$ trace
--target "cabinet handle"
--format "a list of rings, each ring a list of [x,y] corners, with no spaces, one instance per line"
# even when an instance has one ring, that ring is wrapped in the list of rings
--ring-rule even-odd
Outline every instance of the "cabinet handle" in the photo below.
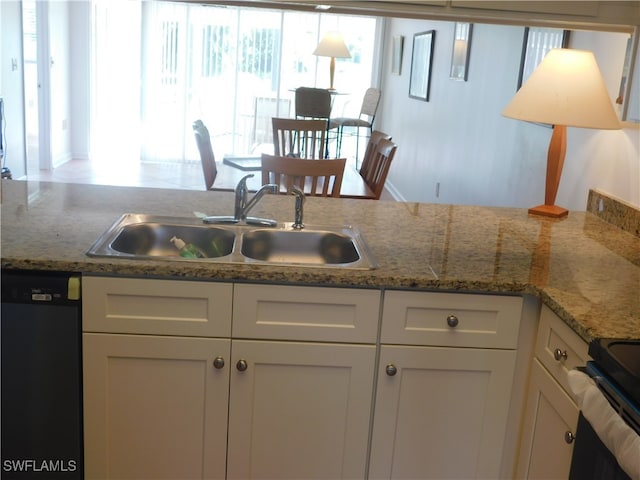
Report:
[[[575,436],[571,431],[566,431],[564,435],[564,439],[567,444],[569,444],[573,443],[576,437]]]
[[[219,356],[214,359],[213,364],[214,368],[218,369],[222,369],[224,367],[225,363],[224,358],[220,356]]]
[[[395,365],[391,364],[390,364],[388,365],[387,365],[385,370],[387,375],[389,376],[393,376],[396,375],[397,371],[397,367]]]
[[[237,370],[242,372],[247,370],[248,366],[248,365],[246,361],[247,360],[241,359],[236,363]]]
[[[446,320],[449,327],[454,328],[458,326],[459,322],[459,320],[457,316],[453,315],[449,315]]]
[[[558,348],[556,348],[553,353],[554,359],[559,362],[562,361],[566,361],[568,356],[567,351],[563,351]]]

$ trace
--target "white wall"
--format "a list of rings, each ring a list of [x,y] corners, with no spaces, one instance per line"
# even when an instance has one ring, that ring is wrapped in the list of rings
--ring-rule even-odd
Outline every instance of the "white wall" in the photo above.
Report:
[[[399,19],[391,19],[387,27],[385,43],[385,63],[382,80],[383,96],[375,127],[392,135],[399,147],[388,178],[388,186],[399,199],[411,201],[519,207],[524,208],[543,203],[547,148],[551,134],[551,128],[504,118],[501,113],[516,91],[524,27],[474,24],[468,82],[459,82],[448,79],[454,24],[449,22]],[[600,188],[633,204],[640,206],[640,130],[603,131],[569,128],[566,161],[556,203],[572,210],[585,210],[588,188]],[[572,32],[571,47],[594,50],[613,99],[617,97],[628,35],[590,32]],[[436,30],[429,103],[408,98],[409,79],[413,33]],[[405,43],[401,76],[390,74],[390,46],[393,35],[404,35]]]
[[[71,156],[70,141],[71,137],[70,128],[70,108],[71,90],[70,75],[71,71],[70,66],[70,41],[69,2],[49,2],[49,44],[50,64],[49,77],[50,81],[51,147],[52,166],[56,167],[70,160]]]

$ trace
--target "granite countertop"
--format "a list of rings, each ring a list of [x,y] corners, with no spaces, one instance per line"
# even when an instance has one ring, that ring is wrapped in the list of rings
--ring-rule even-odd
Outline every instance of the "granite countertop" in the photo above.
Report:
[[[123,213],[177,216],[193,216],[195,211],[213,215],[229,215],[233,208],[233,193],[135,188],[6,180],[1,182],[1,267],[160,277],[381,288],[430,289],[453,291],[535,295],[547,305],[586,341],[601,337],[640,338],[640,239],[603,221],[591,213],[572,211],[566,219],[553,219],[529,216],[525,209],[500,208],[324,198],[308,198],[305,207],[305,223],[312,225],[358,225],[380,266],[374,270],[357,270],[166,261],[147,261],[88,257],[85,253],[97,238]],[[292,196],[266,195],[253,211],[251,215],[270,217],[282,222],[292,222],[294,201]]]

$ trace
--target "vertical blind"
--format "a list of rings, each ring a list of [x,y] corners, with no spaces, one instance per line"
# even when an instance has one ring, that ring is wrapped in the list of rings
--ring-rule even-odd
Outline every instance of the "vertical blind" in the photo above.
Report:
[[[338,59],[336,70],[336,87],[350,94],[353,104],[333,106],[341,110],[351,107],[354,115],[358,113],[363,91],[373,83],[377,20],[372,17],[340,16],[321,13],[309,13],[164,2],[105,2],[94,0],[93,99],[95,113],[92,131],[96,151],[113,151],[114,146],[127,145],[126,149],[118,148],[118,156],[129,161],[178,162],[199,162],[198,156],[191,124],[200,118],[209,129],[215,154],[219,160],[226,154],[255,154],[268,150],[271,140],[270,120],[272,116],[290,116],[294,89],[299,86],[328,87],[328,59],[311,55],[324,32],[337,29],[342,32],[352,55],[351,59]]]

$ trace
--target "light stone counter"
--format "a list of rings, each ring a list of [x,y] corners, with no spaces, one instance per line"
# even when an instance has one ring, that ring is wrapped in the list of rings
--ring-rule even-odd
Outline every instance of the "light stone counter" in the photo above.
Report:
[[[192,216],[194,212],[229,215],[233,208],[233,193],[206,192],[12,181],[3,181],[1,193],[1,268],[56,270],[136,276],[175,277],[227,281],[248,281],[379,288],[428,289],[470,292],[528,294],[538,297],[587,341],[600,337],[640,338],[640,239],[606,223],[590,213],[571,212],[568,218],[557,220],[529,216],[524,209],[495,208],[323,198],[308,198],[305,207],[305,224],[358,225],[380,266],[374,270],[357,270],[260,266],[169,261],[140,261],[87,257],[84,252],[123,213],[180,216]],[[251,215],[271,217],[283,222],[293,221],[294,197],[266,195]]]

